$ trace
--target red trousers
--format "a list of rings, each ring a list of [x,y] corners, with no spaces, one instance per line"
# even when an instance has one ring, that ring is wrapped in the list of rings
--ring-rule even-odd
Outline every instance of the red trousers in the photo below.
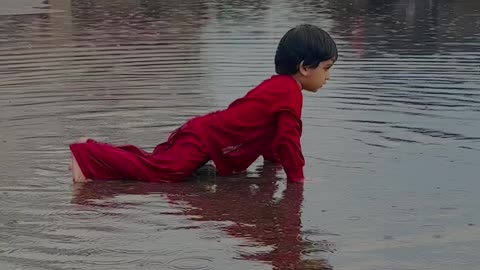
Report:
[[[84,143],[75,143],[70,145],[71,152],[76,159],[81,170],[87,179],[100,180],[116,180],[120,179],[157,182],[173,182],[180,181],[190,176],[197,169],[205,164],[209,159],[206,149],[200,140],[193,125],[188,122],[173,133],[172,133],[166,142],[157,146],[151,154],[131,145],[117,146],[97,142],[93,140],[89,140]]]

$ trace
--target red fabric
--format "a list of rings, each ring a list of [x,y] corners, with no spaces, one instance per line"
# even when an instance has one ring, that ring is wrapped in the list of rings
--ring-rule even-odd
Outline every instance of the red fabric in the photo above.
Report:
[[[173,182],[182,180],[191,175],[193,171],[200,167],[208,161],[205,148],[197,135],[193,125],[189,121],[185,125],[178,129],[169,137],[168,141],[157,146],[151,154],[131,145],[121,146],[115,146],[97,142],[93,140],[89,140],[85,143],[77,143],[70,145],[71,152],[75,156],[80,168],[87,179],[102,180],[112,180],[123,179],[158,182]]]
[[[86,143],[72,144],[70,148],[85,176],[90,179],[131,179],[136,180],[169,182],[182,180],[203,164],[209,159],[213,160],[219,173],[223,175],[246,170],[260,155],[264,155],[265,159],[281,163],[290,181],[301,182],[304,178],[303,172],[304,160],[300,144],[300,138],[302,131],[301,115],[303,99],[300,87],[291,76],[276,75],[262,83],[250,91],[242,98],[236,100],[226,109],[192,119],[170,136],[167,142],[159,145],[151,154],[132,146],[118,147],[106,144],[90,141]]]
[[[303,181],[304,177],[303,173],[304,159],[301,148],[300,141],[302,130],[301,114],[303,103],[303,98],[300,87],[291,76],[281,75],[276,75],[257,86],[243,97],[233,102],[227,109],[196,118],[193,121],[197,128],[200,137],[206,146],[210,157],[214,162],[220,174],[225,175],[235,171],[243,171],[250,165],[263,153],[268,160],[278,161],[282,164],[289,180],[294,181]]]

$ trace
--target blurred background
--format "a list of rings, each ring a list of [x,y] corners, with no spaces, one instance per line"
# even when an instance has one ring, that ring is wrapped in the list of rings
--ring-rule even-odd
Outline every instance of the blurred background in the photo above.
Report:
[[[476,270],[480,261],[479,167],[480,163],[480,2],[476,0],[324,0],[318,1],[154,0],[1,0],[0,17],[0,269],[383,269],[451,269]],[[67,167],[69,160],[68,144],[82,135],[117,144],[134,144],[149,150],[166,139],[169,133],[190,117],[221,109],[274,73],[273,59],[278,41],[287,30],[301,23],[314,24],[328,31],[337,41],[340,57],[331,72],[331,80],[319,93],[305,93],[302,145],[306,160],[306,181],[303,187],[288,184],[281,169],[258,160],[245,174],[220,178],[208,170],[195,179],[180,184],[163,185],[129,182],[99,182],[73,186]]]

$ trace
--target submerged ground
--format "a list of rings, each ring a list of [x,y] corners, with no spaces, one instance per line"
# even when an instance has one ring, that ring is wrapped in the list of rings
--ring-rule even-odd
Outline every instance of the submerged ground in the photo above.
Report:
[[[383,1],[209,1],[174,1],[118,0],[114,1],[6,0],[0,11],[0,269],[223,269],[397,269],[478,270],[480,246],[480,183],[478,179],[480,161],[480,29],[480,5],[477,0]],[[303,146],[307,162],[305,187],[287,185],[284,174],[258,160],[246,174],[227,178],[215,178],[208,172],[186,183],[165,185],[125,182],[109,182],[73,185],[68,174],[68,143],[81,136],[89,136],[103,141],[136,144],[148,150],[164,140],[173,129],[190,117],[222,108],[273,73],[273,58],[278,40],[290,27],[303,22],[315,24],[329,31],[337,39],[340,55],[327,86],[318,93],[305,95]]]

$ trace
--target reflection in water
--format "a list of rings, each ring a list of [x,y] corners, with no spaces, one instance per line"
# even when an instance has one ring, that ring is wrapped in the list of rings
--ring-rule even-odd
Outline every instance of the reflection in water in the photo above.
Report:
[[[270,1],[264,0],[233,0],[235,1],[227,0],[219,0],[213,2],[216,12],[215,11],[216,19],[223,23],[229,23],[233,22],[238,23],[250,21],[254,20],[257,21],[261,21],[268,9],[269,9]]]
[[[480,33],[478,26],[479,20],[478,12],[480,5],[478,1],[451,1],[445,0],[419,1],[409,0],[405,1],[393,0],[380,1],[364,0],[352,1],[329,1],[333,11],[332,15],[337,23],[335,30],[351,37],[351,43],[355,46],[363,46],[373,57],[381,52],[404,55],[429,54],[442,52],[447,49],[462,50],[466,48],[474,49],[475,44],[467,42]]]
[[[0,14],[0,239],[0,269],[191,269],[196,267],[202,269],[267,269],[274,268],[323,269],[331,266],[340,269],[422,269],[426,266],[438,270],[456,269],[476,270],[480,245],[478,201],[480,184],[477,180],[480,157],[479,93],[480,77],[480,0],[384,0],[318,1],[144,0],[4,0]],[[209,184],[207,179],[171,186],[162,186],[133,183],[94,183],[75,188],[74,200],[71,204],[71,185],[67,170],[68,143],[82,135],[118,144],[134,144],[148,149],[163,141],[170,132],[187,118],[221,108],[273,73],[273,54],[279,38],[293,25],[303,22],[317,24],[332,33],[339,46],[340,56],[327,87],[315,95],[305,94],[303,115],[304,133],[302,139],[307,164],[305,190],[292,186],[282,188],[284,175],[270,176],[271,168],[260,169],[261,176],[241,175]]]
[[[181,214],[194,221],[200,221],[206,224],[213,221],[218,224],[227,224],[220,228],[229,236],[246,240],[249,244],[243,244],[244,247],[255,247],[261,250],[265,248],[267,251],[252,252],[237,250],[238,256],[243,259],[271,263],[274,269],[332,269],[324,259],[305,260],[301,257],[309,253],[332,252],[331,244],[324,242],[315,243],[304,239],[301,230],[301,207],[303,199],[303,184],[287,183],[285,189],[281,190],[279,179],[275,176],[277,171],[281,169],[276,165],[266,165],[257,169],[259,176],[244,179],[240,176],[213,182],[210,177],[194,183],[165,185],[109,182],[96,182],[76,185],[74,192],[73,203],[81,205],[99,206],[103,205],[113,197],[125,195],[150,195],[154,194],[167,197],[169,203],[175,205],[183,205]],[[113,205],[113,207],[122,207],[122,203]]]

